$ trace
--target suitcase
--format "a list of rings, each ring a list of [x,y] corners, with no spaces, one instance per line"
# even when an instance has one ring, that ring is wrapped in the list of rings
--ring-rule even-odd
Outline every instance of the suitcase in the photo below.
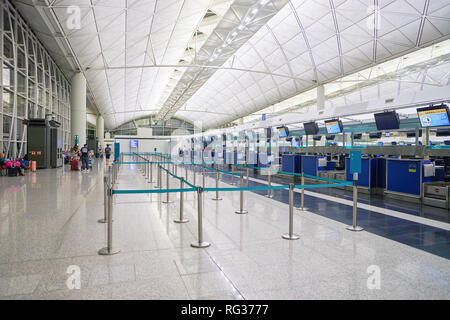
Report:
[[[18,176],[19,171],[17,167],[9,167],[7,170],[7,175],[10,177],[14,177]]]
[[[76,159],[72,159],[70,165],[71,163],[71,170],[76,171],[80,170],[79,169],[79,165],[78,162],[80,162]]]

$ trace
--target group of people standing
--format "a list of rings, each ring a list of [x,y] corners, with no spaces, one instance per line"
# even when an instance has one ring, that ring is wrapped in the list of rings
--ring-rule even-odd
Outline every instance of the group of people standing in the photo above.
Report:
[[[89,159],[92,158],[93,152],[89,150],[87,144],[83,144],[85,145],[79,150],[78,154],[80,158],[82,164],[81,171],[84,172],[88,172],[89,166]],[[108,143],[104,151],[105,156],[106,160],[106,164],[109,165],[110,158],[111,156],[112,150],[109,144]],[[99,156],[100,154],[102,155],[103,153],[101,147],[100,147],[98,151],[99,151]]]

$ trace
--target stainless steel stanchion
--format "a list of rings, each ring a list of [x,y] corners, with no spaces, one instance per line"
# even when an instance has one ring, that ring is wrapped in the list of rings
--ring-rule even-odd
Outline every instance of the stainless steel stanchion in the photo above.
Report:
[[[205,169],[203,166],[202,171],[202,187],[205,188]]]
[[[301,205],[297,210],[303,211],[308,210],[308,208],[304,208],[304,202],[305,188],[302,188],[301,191]],[[304,177],[304,173],[302,173],[301,178],[301,185],[304,186],[305,184]]]
[[[202,198],[203,190],[200,186],[197,189],[197,193],[198,221],[198,241],[191,242],[191,246],[195,248],[203,248],[208,247],[212,244],[203,240],[202,220],[203,210],[203,203]]]
[[[193,185],[196,185],[196,167],[194,164],[192,168],[193,170]]]
[[[219,187],[219,171],[217,171],[216,174],[216,189],[220,188]],[[211,199],[213,200],[217,200],[215,201],[221,200],[223,199],[219,197],[219,192],[217,189],[216,192],[215,198]]]
[[[300,236],[296,234],[293,233],[293,212],[294,192],[294,184],[290,184],[289,187],[289,233],[281,235],[283,239],[292,240],[296,240],[300,238]]]
[[[357,185],[358,177],[358,173],[353,173],[353,223],[352,225],[347,227],[346,229],[352,231],[360,231],[365,230],[361,227],[357,226],[357,200],[358,194]]]
[[[100,255],[112,255],[116,254],[120,252],[120,250],[117,250],[112,247],[113,237],[112,239],[113,227],[112,221],[113,223],[112,210],[112,189],[108,189],[107,195],[108,197],[108,215],[107,220],[108,218],[107,225],[107,246],[99,250],[98,253]]]
[[[149,178],[148,183],[153,183],[153,172],[152,168],[153,164],[152,162],[149,162]]]
[[[180,207],[179,218],[174,220],[175,223],[185,223],[189,222],[189,220],[184,218],[184,199],[183,192],[180,192]],[[184,181],[182,178],[180,181],[180,189],[183,189],[184,187]]]
[[[169,171],[166,171],[166,188],[168,191],[170,187],[169,182]],[[166,195],[166,200],[162,202],[168,204],[172,202],[172,201],[169,200],[169,194],[171,193],[167,192]]]
[[[159,165],[158,164],[157,180],[157,186],[154,187],[157,188],[161,189],[162,185],[161,178],[161,166]]]
[[[231,184],[234,185],[234,174],[232,176],[232,180]],[[232,163],[231,165],[232,169],[232,173],[234,173],[234,165]]]
[[[247,165],[246,172],[246,186],[248,189],[249,185],[249,168]]]
[[[244,191],[242,190],[240,190],[240,209],[234,212],[237,214],[247,214],[248,212],[248,211],[243,209],[244,203]],[[241,173],[240,176],[240,188],[243,188],[244,185],[243,180],[243,173]]]
[[[273,190],[269,189],[267,191],[266,197],[269,198],[273,198],[272,191]],[[271,187],[271,173],[269,170],[268,179],[268,187]]]
[[[104,177],[104,218],[98,220],[98,223],[105,223],[107,222],[108,208],[108,187],[107,183],[108,179],[106,175]]]
[[[188,169],[186,164],[184,164],[185,168],[185,179],[188,180]]]

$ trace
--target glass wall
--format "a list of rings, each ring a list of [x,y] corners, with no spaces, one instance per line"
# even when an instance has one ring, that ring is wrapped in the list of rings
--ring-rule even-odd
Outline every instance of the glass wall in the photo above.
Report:
[[[8,1],[0,1],[0,23],[2,27],[0,31],[0,62],[2,69],[0,76],[0,83],[2,94],[0,102],[0,145],[0,152],[5,152],[9,158],[21,157],[27,152],[27,130],[23,123],[23,119],[38,118],[44,118],[46,114],[54,113],[61,124],[64,135],[64,149],[68,149],[70,145],[70,84],[34,34],[14,8]]]
[[[121,126],[112,132],[113,135],[136,135],[138,127],[148,128],[152,128],[152,134],[155,136],[162,136],[183,135],[194,134],[194,129],[193,125],[180,119],[172,118],[166,121],[156,123],[155,125],[152,117],[147,117],[141,119],[129,122]]]

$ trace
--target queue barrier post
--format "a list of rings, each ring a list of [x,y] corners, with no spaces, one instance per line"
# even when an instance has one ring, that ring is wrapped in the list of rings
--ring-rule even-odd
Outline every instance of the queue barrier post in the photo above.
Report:
[[[108,178],[105,174],[104,179],[104,218],[97,221],[99,223],[105,223],[107,222],[108,208],[108,187],[107,180],[108,182]]]
[[[244,204],[244,191],[242,190],[240,190],[240,206],[239,210],[236,210],[235,213],[238,214],[246,214],[249,212],[243,208]],[[243,180],[243,173],[241,173],[240,176],[240,188],[243,188],[244,183]]]
[[[291,183],[289,186],[289,233],[285,234],[282,235],[282,238],[288,240],[296,240],[300,238],[300,236],[296,234],[293,233],[293,212],[294,192],[294,184]]]
[[[305,208],[304,207],[305,190],[305,188],[302,188],[301,193],[301,206],[296,210],[304,211],[309,209]],[[302,186],[305,185],[304,174],[302,171],[301,178],[301,184]]]
[[[166,188],[168,191],[170,187],[169,182],[169,172],[167,169],[166,174]],[[168,204],[172,202],[171,200],[170,202],[169,195],[171,193],[167,192],[166,195],[166,200],[162,203]]]
[[[113,195],[112,190],[111,188],[108,188],[107,197],[107,209],[108,213],[107,220],[107,246],[99,250],[98,253],[100,255],[112,255],[116,254],[120,252],[120,250],[114,249],[112,244],[113,240],[113,226],[112,221],[113,223],[112,210],[112,199]]]
[[[353,231],[360,231],[365,230],[361,227],[357,225],[357,204],[358,192],[357,185],[358,177],[358,173],[353,173],[353,218],[352,225],[345,228],[348,230]]]
[[[219,171],[216,171],[216,189],[220,188],[219,187]],[[223,199],[219,197],[219,192],[220,191],[216,190],[215,198],[211,199],[218,201]]]
[[[174,220],[175,223],[185,223],[189,222],[189,219],[185,219],[184,216],[184,198],[183,193],[184,192],[180,191],[180,205],[179,218]],[[180,181],[180,189],[183,189],[184,187],[184,181],[182,178]]]
[[[198,241],[193,241],[190,245],[195,248],[202,248],[209,247],[211,244],[208,242],[203,240],[202,220],[203,210],[203,201],[202,193],[203,195],[203,190],[201,187],[197,187],[197,197],[198,217]]]
[[[266,197],[269,198],[273,198],[272,192],[271,191],[273,190],[269,189],[267,191]],[[268,187],[271,187],[271,173],[269,170],[268,179]]]

